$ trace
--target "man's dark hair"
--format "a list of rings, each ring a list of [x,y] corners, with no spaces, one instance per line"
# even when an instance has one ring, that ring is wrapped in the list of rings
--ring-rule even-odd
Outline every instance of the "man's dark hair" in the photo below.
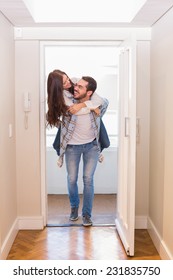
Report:
[[[86,81],[87,83],[88,81],[87,90],[88,91],[92,91],[94,93],[97,87],[97,83],[95,79],[89,76],[83,76],[82,79]]]

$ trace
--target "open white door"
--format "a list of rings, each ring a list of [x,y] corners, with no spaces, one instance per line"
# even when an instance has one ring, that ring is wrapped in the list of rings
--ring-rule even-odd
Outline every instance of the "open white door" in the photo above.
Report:
[[[123,47],[120,53],[119,66],[119,105],[120,103],[119,112],[119,137],[118,160],[118,183],[117,208],[116,227],[123,244],[126,251],[127,255],[134,256],[134,246],[135,224],[135,188],[136,166],[136,42],[130,43],[123,43]]]

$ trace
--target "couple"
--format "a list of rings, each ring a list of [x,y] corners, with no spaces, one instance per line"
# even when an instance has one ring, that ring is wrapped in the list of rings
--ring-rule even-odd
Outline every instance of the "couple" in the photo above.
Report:
[[[64,154],[66,163],[67,173],[68,190],[71,209],[70,220],[74,221],[78,219],[78,211],[80,200],[79,201],[78,187],[77,183],[80,159],[83,155],[83,182],[84,186],[83,193],[83,200],[82,217],[84,226],[91,226],[92,222],[91,218],[94,194],[94,173],[98,162],[103,160],[101,153],[102,150],[110,145],[104,126],[101,119],[106,110],[109,102],[95,93],[97,87],[97,83],[92,77],[86,76],[83,77],[75,83],[71,81],[65,72],[59,70],[55,70],[49,74],[47,83],[48,101],[47,123],[51,126],[57,126],[59,129],[53,146],[56,150],[59,156],[58,165],[62,167]]]

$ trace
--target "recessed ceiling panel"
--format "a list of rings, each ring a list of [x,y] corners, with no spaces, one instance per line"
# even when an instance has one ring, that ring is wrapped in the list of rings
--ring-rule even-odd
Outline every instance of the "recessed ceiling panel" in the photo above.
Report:
[[[141,8],[145,4],[146,0],[108,0],[104,1],[98,0],[62,0],[23,0],[26,6],[30,12],[35,22],[97,22],[131,22]]]

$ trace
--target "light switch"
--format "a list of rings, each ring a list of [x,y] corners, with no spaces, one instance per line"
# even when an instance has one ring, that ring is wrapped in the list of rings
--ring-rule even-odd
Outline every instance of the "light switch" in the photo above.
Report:
[[[9,124],[9,138],[13,137],[12,136],[12,124]]]

